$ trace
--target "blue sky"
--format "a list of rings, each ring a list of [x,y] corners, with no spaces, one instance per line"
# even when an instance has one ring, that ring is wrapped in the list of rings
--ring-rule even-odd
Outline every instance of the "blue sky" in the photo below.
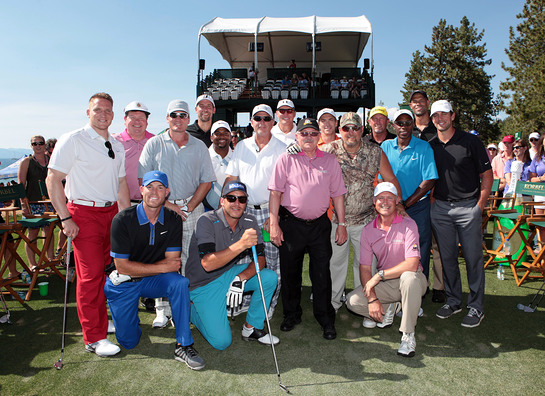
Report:
[[[88,99],[94,92],[105,91],[113,95],[115,117],[110,132],[123,131],[123,107],[132,100],[140,100],[150,108],[149,130],[154,133],[164,129],[166,106],[171,99],[185,99],[193,108],[197,70],[197,38],[199,27],[217,16],[227,18],[241,17],[332,16],[348,16],[365,15],[373,25],[376,93],[377,101],[382,101],[388,107],[395,107],[401,100],[401,91],[413,52],[431,42],[432,29],[442,17],[450,24],[457,25],[464,15],[480,30],[484,30],[484,38],[492,64],[485,71],[493,76],[493,90],[497,95],[499,82],[507,78],[500,65],[508,60],[504,50],[508,45],[509,26],[517,26],[516,16],[522,9],[524,0],[460,0],[456,2],[411,1],[275,1],[266,9],[253,2],[200,1],[192,2],[167,0],[147,1],[87,1],[29,0],[4,2],[0,14],[0,47],[2,55],[0,65],[0,148],[27,148],[32,134],[43,134],[46,138],[57,137],[88,122],[85,113]],[[229,67],[204,38],[201,44],[201,56],[206,59],[206,74],[216,67]],[[367,47],[362,58],[371,56]]]

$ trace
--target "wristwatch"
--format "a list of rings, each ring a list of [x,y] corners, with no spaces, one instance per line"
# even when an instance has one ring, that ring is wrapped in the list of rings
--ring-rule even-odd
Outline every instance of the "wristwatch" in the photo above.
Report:
[[[383,281],[387,280],[385,278],[384,270],[379,270],[378,273],[382,281]]]
[[[346,227],[346,223],[342,222],[343,223],[338,223],[338,226],[342,226]]]

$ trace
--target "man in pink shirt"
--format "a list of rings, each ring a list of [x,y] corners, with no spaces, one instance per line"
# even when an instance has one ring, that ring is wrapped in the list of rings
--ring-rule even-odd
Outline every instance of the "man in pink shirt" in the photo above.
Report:
[[[112,135],[115,139],[122,143],[125,150],[125,163],[126,177],[129,188],[130,199],[132,203],[139,203],[142,198],[140,191],[140,186],[138,180],[138,174],[139,158],[145,144],[153,135],[146,130],[148,123],[148,118],[150,113],[147,107],[142,103],[137,101],[133,101],[126,106],[124,110],[124,122],[126,129],[121,133]]]
[[[336,338],[335,321],[335,311],[331,303],[331,279],[329,267],[332,250],[330,239],[331,227],[327,212],[331,198],[339,221],[335,241],[340,245],[346,242],[347,237],[344,208],[344,195],[347,191],[344,183],[340,166],[335,156],[321,151],[316,147],[321,135],[316,119],[301,119],[297,126],[296,141],[302,151],[296,155],[282,154],[277,160],[273,174],[269,183],[270,197],[269,201],[271,242],[279,247],[280,258],[281,286],[284,319],[280,327],[281,331],[289,331],[301,322],[302,309],[300,304],[301,294],[301,277],[304,254],[308,251],[310,257],[309,270],[312,283],[314,316],[322,327],[324,339],[332,340]]]
[[[418,227],[410,217],[402,217],[396,213],[396,205],[399,200],[396,187],[392,183],[384,182],[378,184],[374,191],[374,202],[378,217],[364,227],[361,238],[360,269],[361,286],[352,291],[347,297],[347,309],[364,316],[364,327],[370,327],[365,322],[370,320],[377,322],[376,326],[382,328],[391,326],[400,301],[403,314],[400,329],[403,334],[401,344],[397,353],[408,358],[414,356],[416,344],[414,333],[422,298],[427,288],[427,281],[420,264],[420,253]],[[378,258],[377,273],[372,275],[373,254]]]

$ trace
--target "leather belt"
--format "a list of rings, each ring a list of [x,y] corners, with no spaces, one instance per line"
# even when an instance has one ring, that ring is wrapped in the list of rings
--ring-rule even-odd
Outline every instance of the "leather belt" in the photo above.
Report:
[[[104,202],[100,202],[90,201],[78,199],[68,201],[71,203],[84,206],[95,207],[108,207],[112,206],[116,203],[114,202],[109,202],[111,201]]]

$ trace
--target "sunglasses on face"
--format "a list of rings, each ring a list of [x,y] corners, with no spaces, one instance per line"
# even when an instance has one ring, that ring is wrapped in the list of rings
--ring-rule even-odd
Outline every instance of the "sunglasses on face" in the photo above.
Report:
[[[31,145],[34,146],[41,146],[45,145],[45,142],[41,141],[39,142],[32,142]]]
[[[342,129],[345,132],[359,132],[359,128],[358,128],[354,126],[350,126],[346,125],[347,126],[343,126]]]
[[[514,150],[523,148],[525,146],[514,146],[513,149]]]
[[[268,122],[272,121],[272,117],[268,116],[260,117],[262,116],[254,116],[253,119],[254,121],[259,122],[263,120],[263,121]]]
[[[173,119],[176,119],[178,117],[182,119],[185,119],[189,117],[190,116],[186,113],[177,113],[173,112],[168,115]]]
[[[497,151],[497,149],[495,148],[488,148],[489,151]]]
[[[112,148],[111,142],[107,141],[104,144],[105,146],[108,150],[108,155],[111,159],[115,159],[115,154]]]
[[[533,139],[529,139],[531,143],[532,142],[536,142],[539,140],[535,138],[531,138]]]
[[[407,127],[412,125],[412,121],[395,121],[395,124],[401,127],[407,126],[405,127]]]
[[[242,204],[246,204],[248,198],[249,197],[245,196],[226,195],[222,198],[224,198],[230,203],[234,203],[238,198],[238,201]]]
[[[291,114],[295,111],[292,109],[277,109],[279,110],[276,110],[282,114]]]
[[[301,132],[297,132],[300,136],[304,137],[308,137],[310,135],[312,137],[316,137],[320,135],[320,132],[318,131],[306,132],[308,131],[299,131]]]

